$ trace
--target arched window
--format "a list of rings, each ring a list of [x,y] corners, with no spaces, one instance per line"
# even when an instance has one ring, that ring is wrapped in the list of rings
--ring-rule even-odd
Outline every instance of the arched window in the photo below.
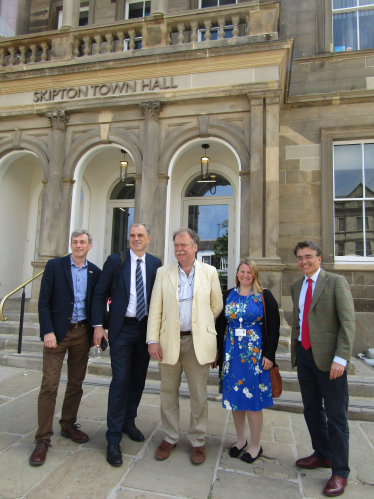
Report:
[[[233,188],[228,180],[222,176],[218,174],[211,174],[208,179],[204,179],[200,176],[192,180],[188,186],[186,192],[185,197],[200,197],[223,196],[233,196],[234,194]]]
[[[135,181],[134,177],[128,177],[126,181],[126,183],[122,182],[120,182],[114,187],[110,197],[111,200],[130,199],[135,199]]]

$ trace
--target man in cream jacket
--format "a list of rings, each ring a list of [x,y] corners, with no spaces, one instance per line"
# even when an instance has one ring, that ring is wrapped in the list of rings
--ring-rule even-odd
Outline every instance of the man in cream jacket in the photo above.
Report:
[[[147,334],[148,347],[151,358],[158,361],[161,378],[161,419],[166,436],[156,451],[156,459],[161,460],[167,459],[179,439],[179,389],[182,371],[186,373],[190,394],[191,414],[188,438],[192,446],[191,460],[195,465],[204,462],[206,455],[204,447],[208,413],[207,394],[207,382],[210,364],[216,360],[217,350],[215,320],[223,308],[222,295],[216,268],[195,260],[199,239],[198,233],[190,229],[179,229],[173,235],[174,249],[177,262],[158,269],[151,299],[148,321]]]

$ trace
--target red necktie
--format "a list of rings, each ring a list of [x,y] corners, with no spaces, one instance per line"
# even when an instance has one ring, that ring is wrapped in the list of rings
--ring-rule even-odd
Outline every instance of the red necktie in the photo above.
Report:
[[[311,347],[309,328],[308,318],[312,297],[312,279],[307,279],[308,283],[308,288],[306,294],[304,305],[303,315],[302,330],[302,345],[306,351]]]

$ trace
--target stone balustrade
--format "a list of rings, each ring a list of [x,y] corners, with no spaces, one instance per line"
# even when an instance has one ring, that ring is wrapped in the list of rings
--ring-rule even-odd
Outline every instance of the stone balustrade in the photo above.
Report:
[[[200,48],[209,42],[219,44],[225,38],[229,38],[228,43],[236,43],[239,38],[247,37],[246,42],[270,41],[278,39],[279,11],[279,1],[267,0],[255,0],[246,3],[230,5],[223,7],[189,11],[179,15],[165,15],[155,14],[149,17],[118,22],[107,25],[96,25],[79,28],[63,28],[57,31],[44,32],[38,35],[24,35],[0,40],[0,70],[19,70],[21,66],[26,66],[54,61],[70,61],[75,62],[80,59],[104,60],[109,54],[122,53],[124,57],[131,56],[134,50],[189,44],[191,49]]]

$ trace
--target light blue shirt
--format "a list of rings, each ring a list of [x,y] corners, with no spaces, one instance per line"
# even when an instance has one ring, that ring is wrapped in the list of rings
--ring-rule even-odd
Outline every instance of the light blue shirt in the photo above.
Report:
[[[304,305],[307,291],[308,287],[308,278],[306,275],[301,288],[299,299],[299,322],[300,328],[299,339],[300,343],[302,339],[302,327],[303,321]],[[320,267],[317,272],[313,276],[309,277],[312,279],[312,298],[314,293],[316,285],[321,269]],[[333,361],[341,365],[345,366],[347,365],[347,361],[335,355]]]
[[[70,254],[71,270],[74,293],[74,303],[73,312],[71,320],[71,323],[76,323],[83,320],[87,320],[86,313],[86,308],[85,303],[87,288],[87,271],[88,266],[87,264],[87,259],[82,267],[76,266]]]
[[[179,277],[178,294],[179,300],[178,304],[179,308],[180,331],[192,331],[192,324],[191,320],[192,314],[193,289],[194,283],[194,276],[195,266],[194,264],[188,276],[186,274],[180,266],[179,269]]]

